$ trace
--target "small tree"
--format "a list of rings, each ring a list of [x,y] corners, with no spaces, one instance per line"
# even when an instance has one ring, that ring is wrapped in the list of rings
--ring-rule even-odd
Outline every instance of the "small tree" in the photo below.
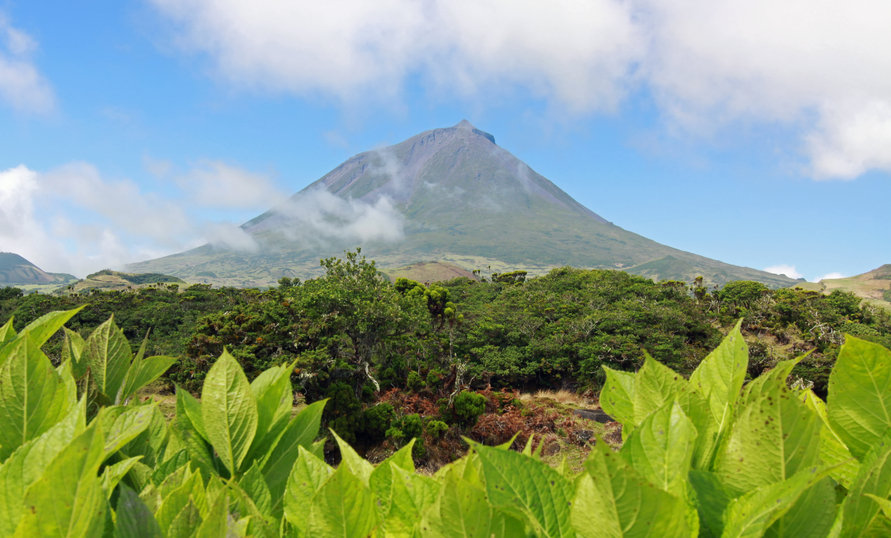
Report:
[[[371,373],[372,360],[375,353],[384,341],[403,334],[413,328],[423,312],[421,298],[415,295],[402,295],[377,269],[373,260],[368,263],[358,247],[355,252],[345,252],[345,260],[333,257],[320,260],[326,271],[325,277],[305,282],[303,286],[303,298],[305,306],[312,316],[326,316],[335,329],[347,337],[352,347],[352,354],[346,358],[355,369],[357,394],[366,377],[379,389],[379,385]]]

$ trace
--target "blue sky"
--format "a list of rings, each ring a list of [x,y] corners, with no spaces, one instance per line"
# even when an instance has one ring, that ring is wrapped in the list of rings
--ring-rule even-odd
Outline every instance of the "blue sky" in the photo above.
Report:
[[[499,0],[407,0],[304,2],[212,0],[82,1],[0,0],[0,250],[18,252],[48,271],[84,273],[176,252],[211,241],[325,174],[353,154],[397,142],[428,129],[453,125],[465,118],[589,208],[622,227],[671,246],[734,264],[779,271],[813,280],[832,273],[852,276],[891,262],[891,176],[891,37],[883,22],[891,19],[891,6],[882,2],[680,0],[562,0],[549,3]]]

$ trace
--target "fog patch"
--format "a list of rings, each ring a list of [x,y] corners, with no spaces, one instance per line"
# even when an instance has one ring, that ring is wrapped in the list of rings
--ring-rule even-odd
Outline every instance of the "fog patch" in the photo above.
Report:
[[[301,192],[273,210],[274,214],[285,219],[285,225],[280,226],[273,231],[293,241],[311,244],[323,244],[330,241],[353,241],[362,243],[374,241],[392,242],[400,240],[404,237],[404,217],[395,207],[391,198],[384,194],[372,203],[359,200],[341,198],[322,188],[312,190]]]

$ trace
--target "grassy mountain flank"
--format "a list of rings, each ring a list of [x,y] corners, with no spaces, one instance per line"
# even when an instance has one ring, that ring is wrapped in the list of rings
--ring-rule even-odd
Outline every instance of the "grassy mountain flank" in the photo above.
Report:
[[[853,293],[868,303],[891,310],[891,264],[886,264],[876,269],[856,276],[837,279],[825,279],[815,283],[801,284],[802,288],[812,291],[819,291],[825,294],[838,290]]]
[[[794,284],[796,280],[752,269],[730,265],[663,245],[610,223],[577,201],[496,143],[494,137],[463,121],[456,126],[424,132],[398,144],[354,156],[317,181],[274,208],[242,225],[243,230],[257,245],[254,251],[236,251],[220,245],[205,245],[194,250],[133,265],[130,270],[174,275],[192,281],[239,286],[269,286],[284,276],[304,278],[321,274],[319,258],[339,255],[358,246],[384,270],[424,261],[448,262],[469,271],[491,267],[492,271],[526,270],[530,275],[544,274],[556,267],[623,269],[655,279],[679,279],[689,281],[700,275],[711,285],[742,279],[756,280],[775,288]]]
[[[155,273],[131,273],[119,272],[106,269],[89,275],[85,278],[58,289],[54,294],[61,295],[89,293],[93,290],[108,291],[119,291],[157,286],[187,284],[181,278]]]
[[[14,253],[0,252],[0,286],[16,286],[24,289],[45,291],[53,289],[76,279],[73,275],[58,273],[47,273],[23,257]]]
[[[456,265],[445,262],[420,262],[406,266],[384,270],[383,272],[393,283],[399,278],[406,278],[424,283],[440,282],[450,280],[460,277],[476,280],[479,278],[471,272]]]

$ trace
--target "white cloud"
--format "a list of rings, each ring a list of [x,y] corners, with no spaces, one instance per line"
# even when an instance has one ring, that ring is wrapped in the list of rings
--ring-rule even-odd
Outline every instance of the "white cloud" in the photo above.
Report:
[[[271,178],[266,175],[248,171],[242,168],[220,161],[202,160],[191,169],[176,177],[176,183],[190,198],[191,203],[198,205],[219,208],[263,210],[284,198],[285,194],[277,188]]]
[[[158,257],[210,242],[238,250],[257,251],[254,239],[235,224],[217,221],[201,212],[201,208],[228,210],[234,208],[264,209],[272,204],[277,193],[268,177],[241,169],[233,165],[204,160],[199,166],[176,177],[183,188],[165,195],[146,191],[129,179],[111,179],[104,177],[91,163],[71,163],[44,173],[31,170],[23,165],[0,172],[0,250],[18,253],[47,271],[72,273],[79,276],[104,268],[121,268],[129,263]],[[146,166],[168,174],[173,165],[164,161],[149,160]]]
[[[175,40],[183,49],[208,55],[220,77],[237,86],[307,95],[328,94],[345,101],[398,98],[409,80],[419,76],[431,93],[495,100],[520,86],[558,108],[571,112],[609,111],[639,89],[652,95],[670,128],[707,134],[718,128],[734,128],[740,123],[784,124],[800,131],[803,150],[810,160],[810,174],[818,178],[852,178],[869,169],[891,170],[891,32],[887,32],[891,3],[868,0],[753,0],[745,3],[732,0],[561,0],[550,2],[491,0],[416,1],[412,0],[301,2],[217,0],[151,0],[161,13],[176,22]]]
[[[273,212],[290,222],[288,226],[280,228],[281,232],[287,234],[289,239],[311,244],[323,244],[331,240],[364,242],[375,241],[397,241],[403,237],[403,216],[394,206],[389,196],[380,196],[372,203],[356,200],[349,200],[338,197],[326,190],[319,188],[299,193],[284,203],[274,208]]]
[[[797,271],[795,265],[781,264],[779,265],[771,266],[763,269],[766,272],[779,275],[785,275],[788,277],[795,279],[801,278],[803,275]]]
[[[175,171],[172,163],[148,159],[145,166],[170,177],[173,190],[162,194],[146,191],[129,179],[111,179],[103,176],[95,166],[81,162],[71,163],[47,172],[34,171],[23,165],[0,172],[0,250],[18,253],[47,271],[71,273],[80,276],[104,268],[122,269],[128,263],[155,258],[208,243],[240,251],[256,252],[262,247],[252,235],[238,225],[215,219],[214,209],[229,213],[234,209],[262,211],[283,198],[269,177],[228,164],[206,160],[184,172]],[[334,241],[395,241],[403,237],[403,218],[388,196],[381,196],[372,203],[342,199],[325,190],[314,190],[296,196],[277,206],[275,211],[288,220],[291,238],[311,245]],[[382,165],[381,173],[393,170]]]
[[[827,108],[821,118],[820,128],[807,137],[808,152],[811,158],[813,176],[819,179],[839,178],[852,179],[871,169],[891,170],[891,100],[862,103],[855,103],[848,107],[843,106]]]
[[[589,110],[616,105],[631,64],[640,53],[641,43],[631,18],[632,6],[627,2],[603,0],[540,2],[519,2],[511,0],[428,2],[409,0],[301,2],[218,0],[151,0],[157,8],[180,25],[175,41],[185,49],[211,54],[220,76],[240,86],[310,94],[323,91],[346,101],[371,94],[378,98],[400,95],[405,78],[419,71],[437,88],[468,95],[491,90],[499,84],[523,84],[542,97],[554,97],[574,109]]]
[[[4,14],[0,11],[0,100],[17,110],[29,112],[45,113],[51,111],[55,105],[54,93],[31,59],[31,54],[37,47],[37,43],[26,33],[12,26]]]
[[[846,278],[846,275],[839,272],[831,272],[824,275],[815,278],[813,282],[818,282],[822,280],[837,279]]]

